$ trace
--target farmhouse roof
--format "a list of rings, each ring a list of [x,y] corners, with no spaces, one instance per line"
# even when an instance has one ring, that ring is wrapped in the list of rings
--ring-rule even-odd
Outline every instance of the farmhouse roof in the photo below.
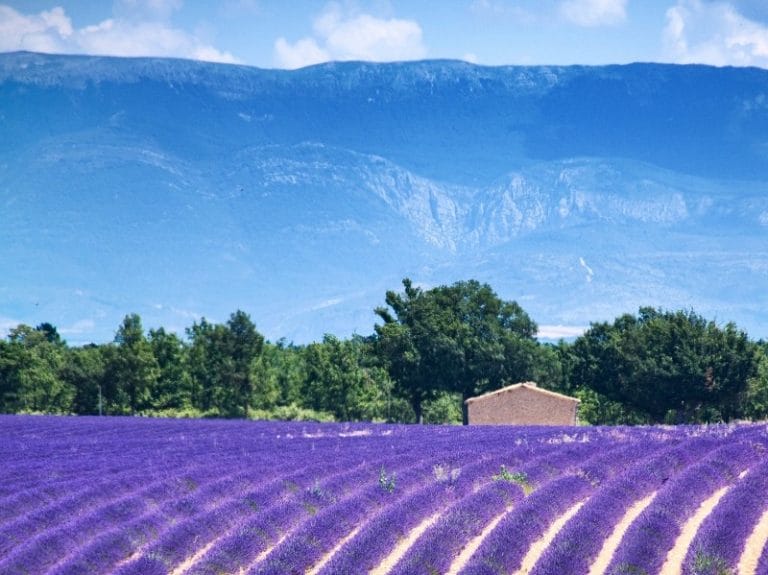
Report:
[[[523,388],[531,390],[538,393],[564,400],[580,403],[579,399],[551,391],[539,388],[535,382],[523,382],[511,385],[465,400],[466,404],[485,399],[489,397],[499,395],[517,390]]]

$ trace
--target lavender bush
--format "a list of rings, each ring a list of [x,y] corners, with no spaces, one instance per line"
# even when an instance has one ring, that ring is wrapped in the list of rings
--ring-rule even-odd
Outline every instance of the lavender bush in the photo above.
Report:
[[[603,543],[611,534],[614,526],[618,523],[631,505],[662,486],[673,475],[703,455],[713,446],[708,440],[692,440],[681,446],[677,446],[658,453],[649,452],[646,446],[633,446],[621,455],[624,461],[639,461],[605,483],[586,503],[579,511],[578,515],[561,530],[530,575],[539,575],[588,572],[590,565],[599,553]]]
[[[656,573],[661,567],[687,519],[694,513],[702,502],[721,487],[736,480],[740,472],[752,465],[763,449],[757,449],[755,443],[738,440],[721,447],[695,464],[690,466],[671,480],[661,489],[651,505],[643,512],[627,531],[609,567],[608,574],[618,574],[641,572]]]
[[[750,472],[726,494],[701,527],[693,541],[683,565],[683,575],[719,575],[725,572],[735,572],[746,541],[768,504],[768,461],[750,468]]]
[[[464,547],[496,518],[502,518],[470,559],[462,574],[513,572],[529,548],[559,516],[579,502],[585,502],[535,568],[537,573],[583,573],[627,507],[647,493],[658,492],[655,500],[624,536],[610,573],[621,573],[623,568],[654,570],[655,560],[635,561],[649,550],[669,548],[684,521],[707,496],[725,484],[734,486],[700,530],[686,561],[685,574],[699,573],[708,559],[732,569],[750,529],[766,506],[767,426],[596,427],[574,428],[456,427],[142,419],[130,418],[0,416],[0,575],[168,574],[186,561],[188,575],[248,572],[252,574],[304,573],[324,562],[323,574],[360,573],[377,566],[416,527],[429,518],[435,519],[394,566],[394,575],[445,572]],[[758,572],[768,575],[768,558],[763,557]]]

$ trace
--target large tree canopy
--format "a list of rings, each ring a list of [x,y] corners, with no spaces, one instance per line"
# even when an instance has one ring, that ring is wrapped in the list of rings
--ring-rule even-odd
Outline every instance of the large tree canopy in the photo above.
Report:
[[[70,411],[75,389],[60,377],[60,372],[65,360],[66,348],[55,327],[48,323],[44,323],[35,328],[22,324],[11,330],[7,342],[0,341],[0,412],[21,412],[64,413]]]
[[[139,314],[126,315],[115,336],[116,347],[108,365],[109,387],[114,387],[114,393],[107,394],[114,397],[116,405],[111,406],[112,413],[126,412],[134,414],[149,407],[159,375],[159,367],[151,346],[144,333]]]
[[[206,411],[213,411],[230,417],[247,416],[250,409],[253,392],[255,388],[254,372],[264,347],[264,338],[257,330],[247,313],[239,310],[232,314],[226,324],[212,324],[203,319],[198,323],[194,323],[187,333],[191,341],[189,356],[190,371],[193,381],[193,394],[197,403]]]
[[[732,324],[720,327],[692,312],[665,312],[644,306],[637,316],[623,315],[612,324],[596,323],[575,343],[572,349],[575,360],[573,380],[577,387],[590,389],[626,406],[648,422],[707,421],[729,420],[739,415],[739,401],[755,368],[755,345]]]
[[[414,286],[409,279],[404,279],[404,293],[386,292],[386,306],[374,310],[384,323],[375,327],[377,353],[387,367],[400,392],[408,397],[418,420],[422,421],[422,403],[440,390],[458,392],[465,399],[484,391],[500,387],[503,382],[529,378],[535,362],[537,326],[517,303],[501,300],[489,286],[473,280],[426,290]]]

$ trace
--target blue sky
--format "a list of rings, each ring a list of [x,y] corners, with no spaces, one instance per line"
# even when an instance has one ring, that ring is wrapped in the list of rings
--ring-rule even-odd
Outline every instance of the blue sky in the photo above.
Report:
[[[245,64],[268,68],[294,68],[330,60],[360,60],[383,61],[440,58],[462,59],[486,65],[519,64],[599,64],[643,61],[768,67],[768,0],[343,0],[332,2],[321,0],[103,0],[0,0],[0,51],[30,50],[46,52],[136,56],[169,56]]]

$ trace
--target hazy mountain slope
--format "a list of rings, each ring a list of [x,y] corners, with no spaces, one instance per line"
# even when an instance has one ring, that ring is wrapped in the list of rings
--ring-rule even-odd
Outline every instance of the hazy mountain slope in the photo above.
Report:
[[[456,62],[422,62],[398,64],[335,63],[289,72],[172,60],[47,56],[23,53],[0,56],[0,323],[54,321],[71,342],[109,339],[124,313],[139,312],[148,324],[181,330],[201,315],[220,321],[237,308],[248,310],[266,335],[306,341],[330,333],[370,333],[375,319],[371,311],[406,275],[426,284],[474,278],[490,282],[502,296],[520,301],[539,323],[580,326],[646,305],[689,307],[722,321],[735,320],[755,337],[768,337],[768,71],[649,65],[594,68],[484,68]]]

